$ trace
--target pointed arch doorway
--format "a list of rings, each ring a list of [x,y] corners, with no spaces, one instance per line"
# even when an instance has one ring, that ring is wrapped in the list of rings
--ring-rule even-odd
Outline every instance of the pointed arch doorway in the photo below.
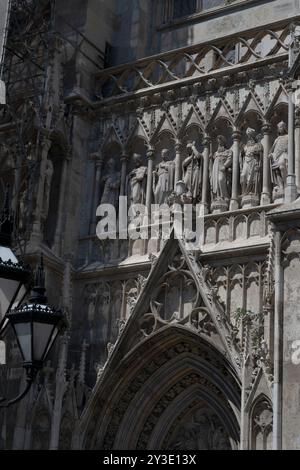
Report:
[[[158,332],[140,343],[122,358],[116,354],[106,370],[82,419],[83,448],[89,449],[124,450],[140,449],[155,450],[196,450],[237,449],[239,441],[239,422],[240,386],[234,370],[222,353],[208,341],[178,325],[162,328]]]

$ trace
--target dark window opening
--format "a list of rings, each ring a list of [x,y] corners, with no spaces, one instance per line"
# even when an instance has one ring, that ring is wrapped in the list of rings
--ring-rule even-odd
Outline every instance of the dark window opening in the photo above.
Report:
[[[198,1],[196,0],[172,0],[174,1],[173,6],[173,19],[175,19],[190,15],[196,13],[197,9],[197,5]]]

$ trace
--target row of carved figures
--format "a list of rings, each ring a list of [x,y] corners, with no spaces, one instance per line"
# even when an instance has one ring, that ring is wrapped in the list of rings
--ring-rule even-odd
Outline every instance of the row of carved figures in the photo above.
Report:
[[[203,187],[205,183],[205,156],[197,148],[197,142],[189,142],[186,147],[186,158],[181,158],[181,178],[176,181],[176,160],[169,160],[169,150],[164,148],[161,152],[161,160],[151,171],[152,182],[151,186],[151,203],[160,204],[171,204],[175,200],[188,203],[196,203],[201,202]],[[262,188],[262,183],[264,152],[260,134],[249,127],[246,131],[246,143],[241,146],[239,154],[240,196],[243,207],[259,205]],[[234,167],[234,156],[233,147],[229,148],[227,144],[227,138],[220,134],[217,138],[217,151],[209,156],[209,166],[208,177],[210,185],[210,200],[212,212],[223,212],[229,209],[229,204],[232,197],[232,179]],[[278,135],[269,154],[269,167],[274,199],[278,199],[283,196],[288,170],[288,132],[286,124],[282,120],[277,127]],[[127,195],[131,204],[146,204],[147,178],[149,178],[149,167],[144,166],[142,156],[134,153],[132,160],[134,168],[127,174],[124,194]],[[116,159],[110,158],[107,163],[107,171],[102,180],[102,190],[101,204],[110,204],[117,206],[121,185],[122,174],[116,170]]]

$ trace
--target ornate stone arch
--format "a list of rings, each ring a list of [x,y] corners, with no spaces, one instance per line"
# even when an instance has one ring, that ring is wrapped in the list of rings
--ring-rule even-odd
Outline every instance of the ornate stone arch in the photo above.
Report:
[[[113,375],[106,372],[98,391],[94,405],[83,418],[84,433],[82,447],[88,449],[128,449],[157,448],[159,440],[161,449],[167,448],[176,428],[191,411],[183,397],[191,397],[193,405],[192,410],[205,409],[207,414],[218,424],[214,426],[226,434],[228,446],[234,449],[238,443],[240,391],[237,377],[224,355],[204,339],[178,326],[167,326],[145,340],[127,355],[119,360]],[[212,448],[213,444],[207,444],[207,449]],[[205,426],[209,425],[209,418]],[[105,402],[106,406],[100,406]]]
[[[253,450],[271,450],[272,448],[273,415],[273,411],[271,402],[267,396],[261,393],[254,402],[251,409],[250,414],[250,448]]]

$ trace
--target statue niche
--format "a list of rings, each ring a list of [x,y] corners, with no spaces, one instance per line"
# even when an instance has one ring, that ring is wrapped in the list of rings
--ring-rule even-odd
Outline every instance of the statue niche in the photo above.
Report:
[[[202,176],[202,169],[203,155],[197,150],[195,142],[187,144],[187,152],[188,156],[183,162],[182,166],[183,168],[183,180],[187,193],[187,195],[191,198],[193,202],[198,202],[201,198]]]
[[[134,166],[133,170],[129,173],[128,177],[127,188],[127,192],[129,200],[129,205],[136,204],[145,204],[146,200],[146,194],[147,172],[147,167],[142,165],[142,155],[134,153],[133,158],[133,162]]]
[[[260,202],[260,198],[262,174],[263,147],[255,130],[251,128],[246,129],[247,142],[242,149],[241,156],[241,175],[242,197],[242,207],[249,207],[258,206]]]
[[[226,145],[226,138],[220,134],[217,138],[218,148],[212,157],[211,180],[212,202],[212,206],[211,206],[213,213],[220,213],[228,210],[230,197],[231,177],[233,154],[232,150],[228,149]]]
[[[174,189],[175,171],[175,162],[168,160],[168,149],[163,149],[161,153],[161,157],[162,161],[157,165],[153,173],[153,188],[154,198],[155,204],[161,205],[167,203],[169,197]]]
[[[275,141],[269,155],[271,168],[272,183],[274,184],[274,195],[273,193],[274,200],[284,197],[284,189],[286,185],[288,170],[288,130],[286,124],[282,121],[277,125],[278,136]]]
[[[116,171],[115,166],[115,160],[112,158],[110,158],[107,163],[108,169],[106,175],[102,178],[101,185],[103,189],[101,200],[101,204],[108,204],[113,205],[116,209],[118,206],[118,201],[120,189],[121,179],[120,172]]]

